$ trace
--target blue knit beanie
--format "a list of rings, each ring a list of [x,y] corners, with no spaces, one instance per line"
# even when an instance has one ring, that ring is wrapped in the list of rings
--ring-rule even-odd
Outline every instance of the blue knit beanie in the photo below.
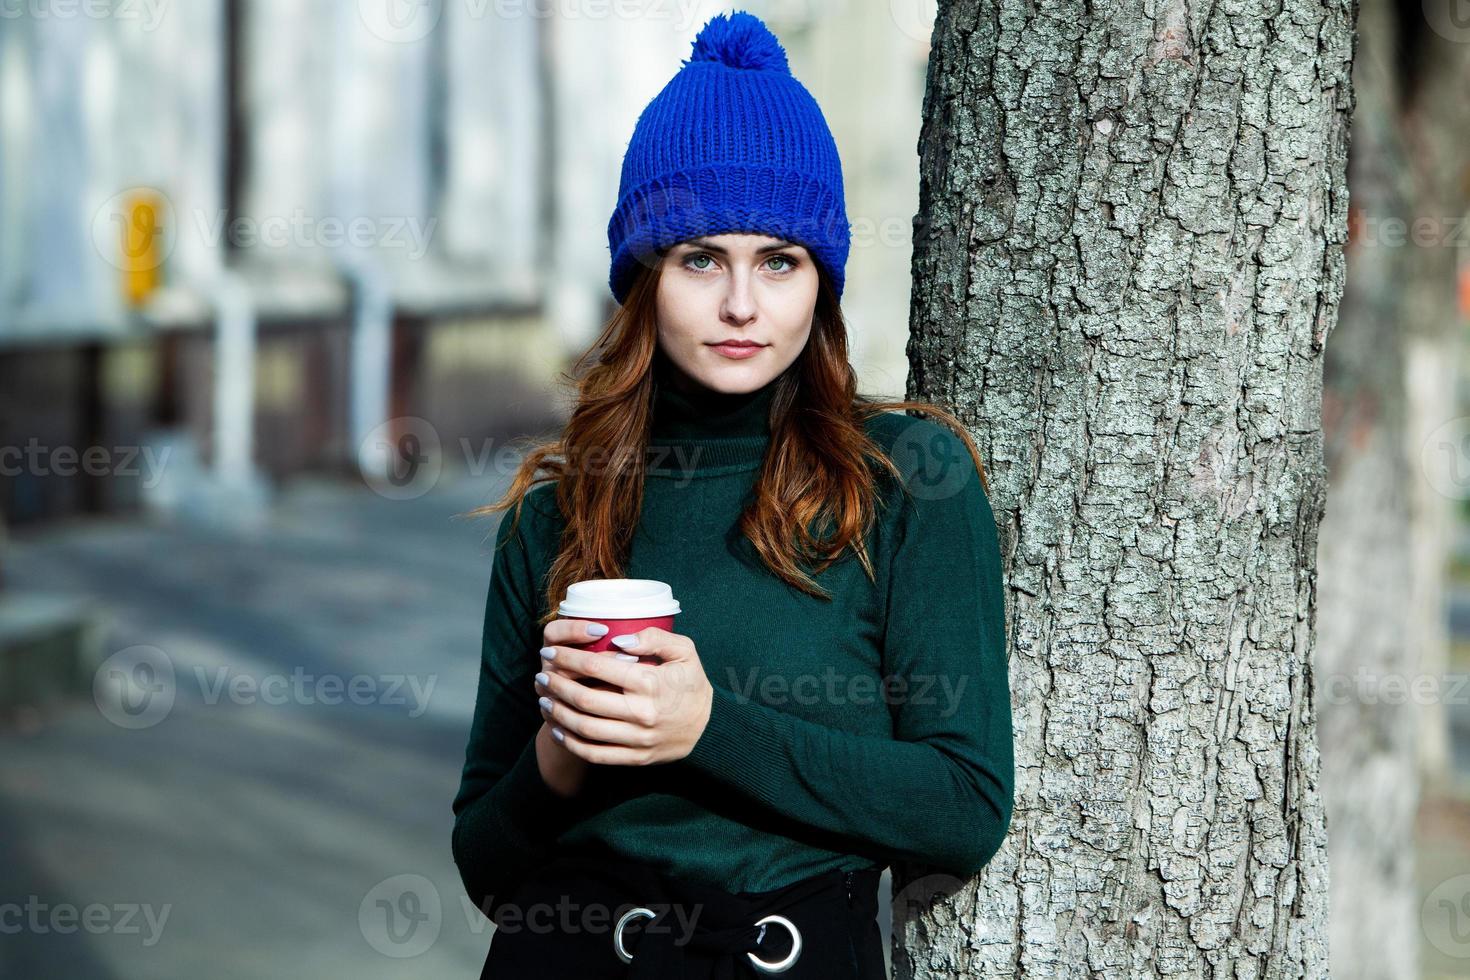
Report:
[[[746,11],[712,17],[694,38],[692,55],[641,113],[623,159],[617,205],[608,226],[611,266],[609,285],[618,304],[624,303],[639,262],[652,267],[661,261],[656,251],[696,236],[743,232],[764,234],[802,244],[826,270],[840,298],[850,240],[840,160],[835,142],[815,99],[790,72],[785,51],[762,20]]]

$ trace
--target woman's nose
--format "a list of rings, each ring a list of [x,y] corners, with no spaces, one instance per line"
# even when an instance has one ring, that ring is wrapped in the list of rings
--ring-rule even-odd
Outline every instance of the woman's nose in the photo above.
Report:
[[[749,271],[737,268],[729,278],[724,304],[724,309],[727,319],[737,323],[747,321],[754,313],[754,303]]]

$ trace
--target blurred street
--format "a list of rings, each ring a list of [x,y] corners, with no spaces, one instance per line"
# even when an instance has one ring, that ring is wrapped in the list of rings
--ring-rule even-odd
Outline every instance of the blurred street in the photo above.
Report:
[[[465,899],[450,853],[451,811],[473,704],[493,522],[454,517],[499,495],[502,477],[462,477],[446,471],[432,491],[411,500],[388,500],[358,486],[303,477],[289,485],[262,532],[250,535],[125,519],[73,521],[15,535],[10,561],[14,576],[30,589],[94,597],[106,624],[105,655],[140,644],[163,652],[172,666],[176,696],[165,717],[131,729],[115,723],[84,693],[26,730],[0,735],[0,859],[8,869],[11,901],[31,900],[44,923],[56,905],[107,906],[108,930],[29,929],[0,943],[0,977],[184,978],[476,976],[493,930]],[[321,678],[344,680],[333,704]],[[348,699],[353,677],[372,698]],[[888,922],[886,874],[879,921]],[[385,920],[380,898],[403,918]],[[122,908],[137,908],[130,932]]]
[[[15,580],[33,589],[94,596],[107,624],[105,653],[144,643],[165,652],[175,672],[176,700],[164,719],[132,731],[115,725],[84,694],[31,733],[6,733],[0,770],[0,849],[10,897],[34,895],[44,904],[141,905],[154,911],[155,926],[139,911],[136,932],[98,931],[29,930],[0,944],[0,976],[185,977],[476,975],[491,927],[466,903],[450,854],[451,812],[473,700],[493,523],[452,517],[487,500],[490,481],[446,476],[433,491],[413,500],[389,501],[362,488],[303,479],[290,486],[264,532],[246,537],[127,519],[70,522],[15,536],[10,560]],[[359,908],[381,882],[400,873],[426,876],[443,904],[438,940],[409,964],[375,948],[384,938],[359,926]],[[312,687],[320,677],[363,678],[373,703],[353,703],[346,692]],[[314,695],[281,697],[264,679],[299,676]]]

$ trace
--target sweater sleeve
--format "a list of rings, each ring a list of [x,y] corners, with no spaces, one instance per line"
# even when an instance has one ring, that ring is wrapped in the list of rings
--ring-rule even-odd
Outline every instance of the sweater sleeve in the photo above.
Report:
[[[540,776],[534,738],[543,720],[536,702],[534,675],[539,669],[542,629],[537,621],[538,601],[528,522],[534,523],[536,513],[528,499],[523,503],[519,526],[511,533],[514,511],[504,514],[498,529],[485,607],[477,694],[460,786],[453,802],[452,854],[468,896],[492,920],[495,912],[530,871],[549,860],[556,837],[586,815],[585,793],[569,800],[556,794]]]
[[[893,721],[893,738],[847,732],[804,719],[715,685],[709,723],[684,761],[786,818],[856,838],[890,859],[909,859],[966,876],[977,873],[999,849],[1009,826],[1013,795],[1013,741],[999,541],[992,510],[965,444],[945,426],[920,419],[936,431],[925,435],[923,448],[944,454],[904,483],[912,496],[899,493],[883,638],[883,682]],[[962,467],[932,476],[926,470],[944,465]]]

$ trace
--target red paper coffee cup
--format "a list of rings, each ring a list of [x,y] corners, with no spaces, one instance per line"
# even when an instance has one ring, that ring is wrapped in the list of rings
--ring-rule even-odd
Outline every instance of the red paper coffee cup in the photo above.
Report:
[[[608,634],[578,645],[583,649],[614,653],[625,652],[610,643],[612,637],[636,632],[650,626],[673,632],[674,617],[681,611],[669,585],[661,581],[646,579],[619,578],[585,580],[570,585],[565,599],[559,604],[558,613],[561,618],[599,622],[608,626]],[[657,656],[639,657],[640,662],[657,663]]]

